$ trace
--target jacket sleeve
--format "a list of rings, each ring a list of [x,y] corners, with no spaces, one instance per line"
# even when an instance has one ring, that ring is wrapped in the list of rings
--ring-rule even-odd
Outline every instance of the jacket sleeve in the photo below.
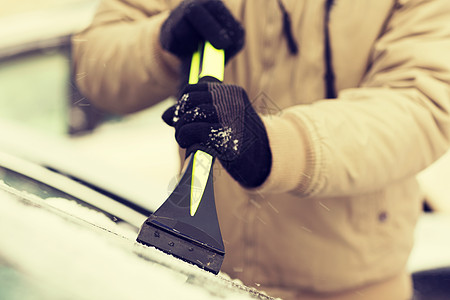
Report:
[[[450,7],[446,0],[403,0],[395,9],[385,29],[375,43],[367,72],[359,87],[340,91],[337,100],[322,100],[310,105],[295,106],[285,110],[280,117],[264,118],[272,149],[273,159],[271,174],[260,189],[264,192],[293,192],[305,196],[345,196],[375,191],[397,181],[413,177],[448,150],[450,135]]]
[[[159,38],[160,27],[168,15],[169,10],[164,0],[140,1],[104,0],[100,3],[91,25],[87,29],[72,38],[72,53],[74,73],[77,85],[83,94],[95,105],[109,111],[117,113],[128,113],[140,110],[158,102],[176,93],[175,89],[178,85],[178,67],[179,61],[160,47]]]

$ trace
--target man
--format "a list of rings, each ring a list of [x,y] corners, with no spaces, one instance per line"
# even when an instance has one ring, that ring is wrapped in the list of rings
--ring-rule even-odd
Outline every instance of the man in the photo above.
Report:
[[[286,299],[410,299],[412,294],[411,280],[405,266],[413,243],[413,232],[422,197],[414,176],[442,155],[448,148],[450,130],[450,58],[450,7],[446,0],[373,0],[362,1],[340,0],[239,0],[219,1],[213,0],[183,1],[103,0],[91,26],[74,40],[74,58],[76,71],[88,74],[77,82],[83,93],[99,106],[114,112],[129,113],[148,107],[181,91],[178,103],[164,114],[163,119],[174,128],[178,143],[189,151],[197,147],[209,149],[217,155],[224,171],[216,172],[215,191],[220,224],[227,252],[222,270],[249,285]],[[225,50],[227,61],[223,85],[211,82],[183,87],[186,61],[196,44],[204,39]]]

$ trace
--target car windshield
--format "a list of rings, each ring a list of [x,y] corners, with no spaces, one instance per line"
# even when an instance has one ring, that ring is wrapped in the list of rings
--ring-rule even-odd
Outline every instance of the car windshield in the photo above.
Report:
[[[46,184],[32,179],[24,175],[5,168],[0,166],[0,177],[5,185],[9,186],[19,191],[27,192],[43,199],[52,198],[62,198],[75,201],[80,201],[72,196],[59,190],[52,187]]]
[[[27,178],[25,184],[15,182],[24,180],[22,176],[6,170],[6,182],[0,180],[0,270],[0,299],[14,300],[19,299],[104,299],[145,298],[149,295],[158,299],[270,299],[270,297],[248,288],[237,281],[232,281],[224,274],[219,277],[165,254],[154,248],[149,248],[135,242],[136,231],[129,227],[124,227],[101,214],[65,198],[53,198],[53,196],[68,196]],[[46,192],[39,191],[43,198],[27,191],[42,187]],[[10,187],[17,186],[20,190]]]

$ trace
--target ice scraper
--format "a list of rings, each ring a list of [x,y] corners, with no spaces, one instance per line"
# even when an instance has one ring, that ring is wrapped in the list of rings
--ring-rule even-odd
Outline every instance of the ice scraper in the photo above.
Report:
[[[215,274],[219,272],[224,258],[225,252],[216,210],[213,186],[213,169],[214,157],[204,151],[198,150],[190,156],[186,162],[183,175],[174,190],[164,203],[143,223],[137,238],[137,242],[154,247]],[[223,82],[224,64],[224,52],[213,47],[210,43],[206,41],[192,57],[189,78],[189,84],[196,84],[200,78],[213,77]]]

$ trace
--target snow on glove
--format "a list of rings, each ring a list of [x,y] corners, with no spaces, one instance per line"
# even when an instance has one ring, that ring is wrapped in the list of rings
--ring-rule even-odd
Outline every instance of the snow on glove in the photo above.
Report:
[[[200,43],[206,40],[210,42],[216,49],[225,49],[225,57],[226,61],[242,49],[244,42],[244,30],[238,21],[232,15],[222,2],[218,0],[185,0],[173,10],[166,21],[162,24],[160,35],[160,41],[164,49],[183,59],[188,58],[197,50]]]
[[[177,104],[168,109],[163,115],[163,120],[169,125],[175,127],[175,136],[180,147],[187,149],[187,155],[196,150],[202,150],[216,156],[230,175],[243,186],[251,188],[261,185],[267,177],[271,168],[272,158],[266,130],[261,119],[253,108],[244,89],[238,86],[222,84],[214,82],[202,82],[194,85],[187,85],[182,92],[182,95]]]

